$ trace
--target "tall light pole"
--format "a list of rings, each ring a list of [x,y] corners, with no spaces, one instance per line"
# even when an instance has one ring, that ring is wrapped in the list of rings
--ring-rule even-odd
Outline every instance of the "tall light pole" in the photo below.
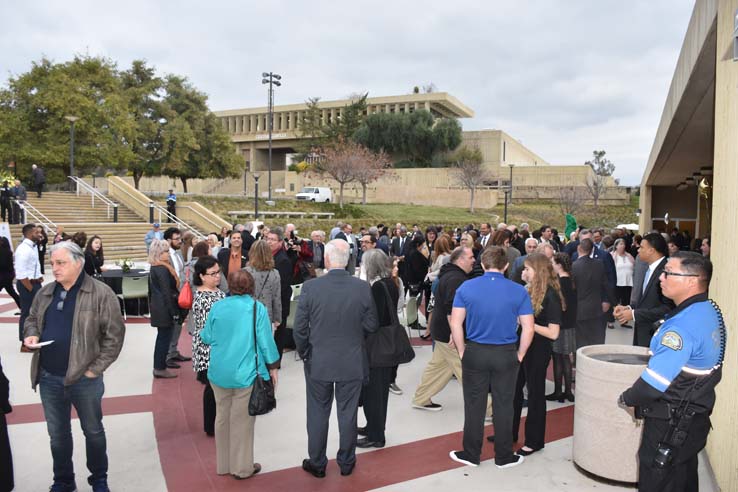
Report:
[[[74,135],[75,122],[80,118],[76,116],[66,115],[65,119],[71,122],[70,131],[70,176],[75,176],[74,161]]]
[[[513,169],[515,165],[511,163],[509,165],[510,174],[509,177],[510,195],[509,193],[510,202],[512,205],[513,187]]]
[[[254,211],[254,220],[258,220],[258,186],[259,174],[255,173],[254,172],[253,177],[255,182]]]
[[[265,71],[262,75],[262,84],[269,84],[268,97],[268,199],[272,200],[272,142],[273,120],[273,111],[274,93],[273,86],[276,85],[277,87],[281,86],[281,75],[271,72],[267,73]]]

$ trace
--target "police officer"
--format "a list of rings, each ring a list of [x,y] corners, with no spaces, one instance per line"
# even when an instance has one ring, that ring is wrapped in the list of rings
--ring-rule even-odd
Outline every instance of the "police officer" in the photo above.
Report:
[[[639,454],[639,491],[698,491],[697,455],[705,446],[710,427],[710,415],[715,403],[715,388],[721,379],[726,333],[720,309],[706,296],[712,273],[712,265],[709,259],[695,253],[679,252],[670,258],[660,278],[663,294],[674,301],[677,307],[667,316],[651,339],[650,348],[651,357],[647,368],[636,382],[619,397],[620,406],[635,407],[636,416],[646,419]]]
[[[176,205],[177,199],[173,189],[169,189],[169,194],[166,200],[167,210],[171,215],[176,217]],[[166,222],[174,222],[169,216]]]

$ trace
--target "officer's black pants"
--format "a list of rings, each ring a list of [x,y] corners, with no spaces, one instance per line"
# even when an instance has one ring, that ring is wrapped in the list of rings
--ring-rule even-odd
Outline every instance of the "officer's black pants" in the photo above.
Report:
[[[659,443],[665,438],[670,422],[660,419],[646,418],[644,428],[641,446],[639,450],[639,492],[698,492],[698,454],[705,446],[711,423],[706,415],[696,415],[693,419],[689,434],[681,448],[677,450],[671,466],[663,469],[654,466],[654,460]]]

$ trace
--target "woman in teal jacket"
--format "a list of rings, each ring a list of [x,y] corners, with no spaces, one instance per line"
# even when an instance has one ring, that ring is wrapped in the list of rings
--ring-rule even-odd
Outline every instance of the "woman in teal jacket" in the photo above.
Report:
[[[261,464],[253,462],[253,442],[255,418],[248,413],[248,405],[257,370],[264,380],[272,379],[276,390],[279,354],[273,339],[271,325],[266,307],[253,299],[254,287],[253,277],[246,270],[238,270],[228,274],[228,285],[231,295],[213,305],[200,335],[202,342],[210,346],[210,358],[208,377],[214,392],[216,404],[215,436],[218,475],[230,474],[239,479],[248,478],[261,470]],[[256,345],[254,339],[254,309],[256,309]],[[255,346],[258,353],[258,369],[255,358]]]

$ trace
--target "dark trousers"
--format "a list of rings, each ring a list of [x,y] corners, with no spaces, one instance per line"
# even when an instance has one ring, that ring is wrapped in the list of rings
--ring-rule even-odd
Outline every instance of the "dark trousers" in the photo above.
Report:
[[[9,222],[9,224],[14,224],[12,210],[11,205],[9,201],[0,201],[0,214],[3,222]]]
[[[25,212],[16,201],[11,202],[12,208],[13,222],[11,223],[18,224],[25,224]]]
[[[545,443],[546,411],[545,385],[547,368],[551,357],[551,342],[536,334],[521,364],[521,369],[518,374],[515,394],[512,433],[513,441],[517,442],[518,438],[523,401],[523,389],[527,383],[528,391],[528,412],[525,427],[525,446],[535,450],[543,448]]]
[[[214,435],[215,429],[216,407],[214,392],[207,376],[207,370],[197,371],[197,380],[201,382],[204,386],[203,395],[203,412],[204,432],[209,435]]]
[[[335,396],[339,429],[339,448],[336,461],[342,470],[347,469],[354,465],[356,461],[355,451],[357,436],[357,418],[358,402],[361,394],[362,380],[331,382],[314,380],[310,376],[310,362],[306,362],[305,367],[307,413],[308,451],[310,462],[315,468],[325,469],[327,464],[326,447],[331,409],[335,390]]]
[[[42,198],[42,194],[45,183],[38,183],[40,184],[36,184],[35,187],[37,194],[38,198]]]
[[[36,294],[41,289],[41,284],[37,283],[32,283],[32,290],[29,292],[19,279],[16,284],[19,294],[21,314],[19,321],[19,340],[23,342],[24,323],[30,312],[31,305]]]
[[[164,370],[168,367],[166,365],[167,355],[174,327],[170,326],[168,327],[157,327],[157,335],[154,350],[154,360],[153,364],[155,370]]]
[[[370,368],[369,375],[369,383],[363,386],[361,396],[363,403],[363,408],[367,423],[366,427],[367,433],[367,437],[369,441],[385,441],[385,430],[387,414],[389,387],[392,379],[393,367],[379,367],[377,368]]]
[[[167,210],[171,215],[176,217],[176,205],[169,205],[168,203],[167,208]],[[167,217],[167,222],[169,223],[173,222],[173,219],[169,217]]]
[[[81,427],[85,435],[87,467],[91,474],[87,481],[91,483],[107,480],[108,462],[106,451],[106,438],[102,420],[101,400],[104,393],[103,375],[93,378],[83,377],[70,386],[64,386],[64,376],[56,376],[42,369],[40,379],[40,394],[50,440],[53,462],[54,482],[70,484],[75,482],[72,457],[73,451],[73,444],[71,428],[71,406],[73,405],[79,417]]]
[[[45,250],[43,251],[39,250],[39,262],[41,275],[45,275],[45,254],[46,254]]]
[[[14,474],[12,457],[5,414],[0,409],[0,492],[8,492],[14,489]]]
[[[616,286],[615,291],[616,301],[619,305],[626,306],[630,304],[631,293],[632,291],[632,286]]]
[[[710,428],[710,419],[704,415],[696,415],[693,419],[686,441],[676,452],[671,466],[664,468],[658,468],[654,463],[654,458],[659,444],[666,435],[669,424],[667,420],[646,418],[643,433],[641,445],[638,452],[639,462],[639,485],[638,490],[642,492],[698,492],[698,454],[705,446]]]
[[[0,291],[5,290],[13,299],[18,307],[21,308],[20,298],[13,285],[12,278],[0,276]]]
[[[498,345],[487,345],[467,342],[462,362],[464,409],[464,422],[463,445],[464,451],[474,462],[479,462],[483,440],[484,423],[488,394],[492,390],[493,422],[495,430],[495,449],[496,459],[503,460],[512,458],[512,434],[513,402],[516,378],[519,367],[516,344]]]

